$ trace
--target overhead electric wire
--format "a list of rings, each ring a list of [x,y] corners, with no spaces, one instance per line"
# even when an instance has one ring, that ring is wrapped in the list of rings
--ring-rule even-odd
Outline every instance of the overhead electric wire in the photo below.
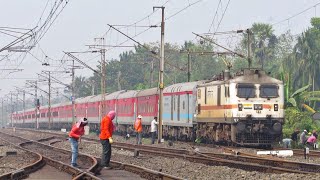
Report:
[[[216,32],[218,30],[221,23],[228,8],[229,4],[231,0],[228,0],[228,2],[225,9],[219,22],[215,31]]]
[[[7,35],[12,37],[19,38],[18,36],[12,35],[8,33],[4,32],[1,30],[0,29],[0,33]]]
[[[279,21],[275,23],[271,24],[273,26],[289,20],[307,11],[319,5],[320,3],[320,2],[317,3],[307,8],[302,11],[295,14],[285,19]]]
[[[216,10],[212,21],[210,26],[208,32],[211,32],[211,29],[214,23],[215,19],[216,18],[218,14],[218,10],[220,6],[221,2],[221,0],[219,0],[219,2]]]
[[[185,7],[173,14],[166,18],[164,19],[167,20],[168,20],[177,15],[188,8],[200,2],[201,1],[203,0],[199,0],[197,1],[192,3]],[[150,27],[133,36],[131,37],[134,38],[150,30],[153,27]],[[131,39],[128,39],[116,45],[117,46],[118,46],[122,45],[130,40]],[[163,6],[170,0],[168,0],[161,6]],[[112,47],[112,48],[107,49],[110,50],[111,50],[115,48],[116,47]],[[158,26],[162,23],[160,22],[156,24]],[[154,12],[158,10],[157,8]],[[128,26],[129,28],[132,24]],[[110,29],[109,27],[109,29],[108,32]]]
[[[164,19],[167,20],[168,20],[173,17],[185,10],[194,5],[202,1],[203,0],[199,0],[197,1],[192,3],[180,10],[166,18]]]

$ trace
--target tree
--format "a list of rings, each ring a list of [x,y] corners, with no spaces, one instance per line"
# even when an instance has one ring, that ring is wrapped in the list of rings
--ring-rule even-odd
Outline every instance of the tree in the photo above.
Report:
[[[272,27],[272,25],[263,23],[254,23],[250,29],[253,35],[251,38],[251,48],[254,60],[256,59],[258,61],[253,61],[255,66],[256,65],[260,64],[263,69],[266,65],[270,65],[275,58],[276,52],[276,46],[278,42],[278,39],[274,33],[274,31]],[[243,51],[243,52],[247,52],[247,47],[248,41],[247,36],[248,35],[244,34],[240,46]]]
[[[75,97],[78,98],[87,96],[91,95],[91,90],[90,86],[91,87],[88,82],[88,79],[82,76],[76,76],[74,81],[75,83],[75,87],[74,91],[75,93]]]

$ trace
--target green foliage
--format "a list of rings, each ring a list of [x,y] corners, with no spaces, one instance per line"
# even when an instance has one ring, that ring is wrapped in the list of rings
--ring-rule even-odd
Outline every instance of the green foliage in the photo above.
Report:
[[[311,117],[311,113],[307,112],[303,112],[298,109],[299,108],[294,107],[290,107],[285,110],[286,117],[285,115],[285,123],[283,127],[283,136],[289,138],[296,128],[297,128],[301,131],[303,131],[305,129],[309,132],[313,130],[317,130],[319,133],[320,127],[318,124],[318,122],[314,122]]]

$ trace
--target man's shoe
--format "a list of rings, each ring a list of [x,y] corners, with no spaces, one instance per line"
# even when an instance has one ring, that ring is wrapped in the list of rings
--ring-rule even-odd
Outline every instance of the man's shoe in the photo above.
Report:
[[[108,170],[113,168],[109,166],[108,166],[103,167],[104,170]]]
[[[75,167],[79,167],[78,166],[77,164],[71,164],[71,166]]]

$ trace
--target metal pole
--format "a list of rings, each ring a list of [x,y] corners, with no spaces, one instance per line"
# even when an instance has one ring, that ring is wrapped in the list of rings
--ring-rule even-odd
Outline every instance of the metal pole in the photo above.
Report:
[[[74,93],[75,89],[75,83],[74,79],[75,75],[74,59],[72,59],[72,98],[71,96],[72,100],[71,98],[72,104],[72,124],[76,123],[75,122],[75,99],[74,95],[75,97],[75,91]]]
[[[101,106],[100,113],[100,122],[105,113],[105,107],[104,105],[105,101],[106,85],[106,78],[105,55],[105,49],[101,49],[101,76],[102,74],[101,79],[101,99],[100,108]],[[104,41],[104,38],[101,38],[102,42],[103,47],[105,43]]]
[[[163,120],[162,113],[163,115],[163,94],[164,84],[163,80],[164,72],[164,32],[165,28],[164,15],[164,11],[165,7],[161,6],[163,7],[153,7],[154,9],[157,8],[161,8],[162,12],[161,31],[161,44],[160,57],[161,55],[160,63],[159,82],[160,95],[159,96],[159,118],[158,135],[158,143],[161,143],[163,134],[162,130]]]
[[[19,106],[18,105],[19,101],[18,98],[19,92],[17,92],[16,97],[16,103],[15,112],[16,116],[15,120],[17,123],[16,117],[17,119],[18,110]]]
[[[25,90],[23,90],[23,125],[25,122],[25,116],[24,118],[25,114]]]
[[[13,111],[12,98],[12,92],[10,93],[10,97],[11,111],[11,127],[13,127],[13,115],[12,117]]]
[[[151,63],[151,67],[150,76],[150,88],[152,88],[153,82],[153,78],[154,66],[154,62],[152,59]]]
[[[49,77],[48,82],[49,89],[48,92],[49,92],[48,95],[49,96],[48,101],[48,126],[50,130],[51,128],[51,73],[49,70],[48,72]]]
[[[248,50],[248,56],[247,54],[248,58],[247,56],[248,60],[248,64],[249,68],[250,69],[252,65],[251,55],[250,57],[251,51],[250,53],[251,49],[251,36],[250,38],[251,34],[250,36],[251,32],[250,29],[247,29],[247,33],[248,43],[247,44],[248,48],[247,46]]]
[[[36,117],[35,115],[36,119],[36,129],[39,129],[39,124],[38,111],[37,96],[37,81],[35,81],[35,107]]]
[[[188,82],[190,82],[191,73],[190,72],[190,52],[188,48],[188,68],[187,66],[188,70],[188,75],[187,73],[188,78]]]
[[[3,108],[4,104],[4,100],[2,97],[2,114],[1,112],[2,120],[2,127],[4,127],[4,106]]]

